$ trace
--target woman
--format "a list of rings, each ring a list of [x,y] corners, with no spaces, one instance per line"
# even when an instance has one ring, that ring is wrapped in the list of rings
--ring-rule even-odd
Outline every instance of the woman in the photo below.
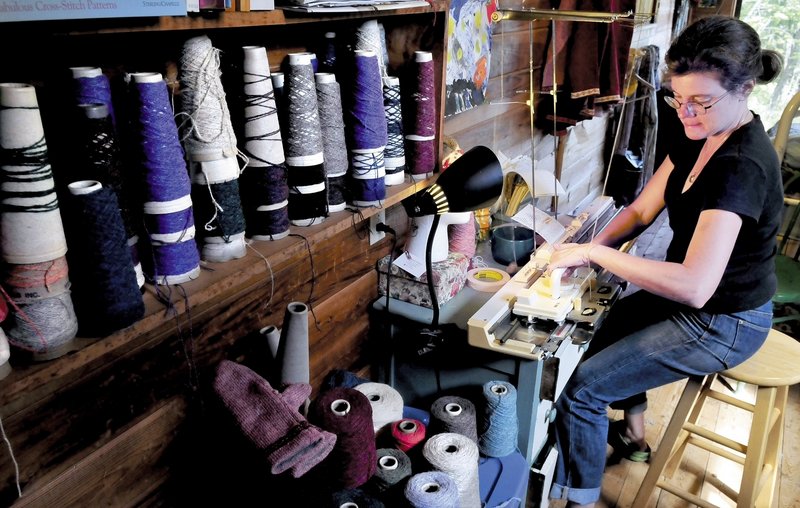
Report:
[[[716,16],[701,19],[684,30],[666,54],[668,80],[675,97],[666,98],[681,120],[683,132],[668,133],[674,140],[668,156],[634,202],[626,208],[591,243],[559,245],[551,257],[549,269],[595,263],[642,289],[618,302],[592,341],[589,352],[557,402],[556,438],[559,453],[551,499],[568,499],[568,506],[593,506],[599,497],[606,456],[606,437],[633,459],[646,460],[649,450],[644,440],[645,391],[694,375],[703,375],[730,368],[749,358],[763,343],[771,324],[771,297],[775,289],[774,258],[782,210],[782,193],[778,159],[759,117],[748,109],[747,100],[756,83],[770,82],[780,71],[782,64],[779,54],[761,50],[759,36],[750,26],[734,18]],[[620,253],[615,247],[644,230],[666,206],[674,235],[663,262]],[[607,405],[627,410],[623,425],[608,432]]]

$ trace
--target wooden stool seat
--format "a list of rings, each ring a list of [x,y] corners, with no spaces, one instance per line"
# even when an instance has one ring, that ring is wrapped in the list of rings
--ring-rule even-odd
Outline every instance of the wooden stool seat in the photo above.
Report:
[[[633,508],[644,508],[657,487],[703,508],[715,508],[713,504],[667,481],[678,467],[687,445],[691,444],[743,465],[743,477],[738,492],[725,492],[736,500],[738,508],[772,507],[780,469],[788,387],[800,382],[800,342],[776,330],[771,330],[763,346],[749,359],[736,367],[704,377],[698,376],[689,379],[633,503]],[[704,403],[708,397],[752,412],[753,416],[748,442],[744,444],[718,434],[697,424]],[[718,376],[754,385],[756,389],[756,402],[752,404],[711,388]]]
[[[800,343],[796,340],[783,333],[776,330],[771,330],[765,343],[751,358],[737,366],[722,372],[722,376],[758,386],[789,386],[800,383],[800,369],[797,362],[800,357]]]

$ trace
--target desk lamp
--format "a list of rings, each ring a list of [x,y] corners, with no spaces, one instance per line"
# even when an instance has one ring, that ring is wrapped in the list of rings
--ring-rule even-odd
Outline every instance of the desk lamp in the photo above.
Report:
[[[431,255],[437,228],[442,214],[460,212],[469,212],[492,206],[502,192],[504,175],[499,161],[495,154],[487,147],[479,145],[467,151],[452,163],[447,170],[441,173],[434,184],[403,201],[404,208],[410,217],[420,217],[432,215],[425,254],[427,283],[430,294],[433,313],[432,327],[438,326],[439,308],[434,288]]]

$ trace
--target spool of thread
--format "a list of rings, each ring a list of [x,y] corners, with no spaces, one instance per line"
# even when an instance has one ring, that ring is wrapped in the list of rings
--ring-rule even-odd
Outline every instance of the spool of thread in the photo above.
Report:
[[[270,75],[270,77],[273,87],[278,117],[281,130],[284,134],[282,138],[285,153],[287,146],[286,141],[286,131],[288,128],[288,122],[286,118],[287,114],[286,109],[285,84],[285,73],[281,72],[275,72]]]
[[[33,361],[48,361],[59,357],[77,348],[74,341],[78,329],[78,325],[70,293],[69,291],[57,295],[37,300],[30,303],[17,303],[18,307],[5,322],[4,326],[9,342],[17,347],[31,352]]]
[[[389,385],[382,383],[369,382],[357,385],[355,389],[365,395],[371,404],[374,432],[378,433],[391,423],[402,419],[403,407],[403,402],[401,394],[395,389]]]
[[[244,46],[244,53],[244,145],[242,150],[250,161],[241,176],[242,184],[240,188],[248,237],[256,240],[278,240],[289,235],[287,172],[277,105],[271,77],[266,49],[262,46]]]
[[[396,448],[404,452],[408,452],[419,444],[424,441],[426,433],[426,428],[422,421],[413,419],[405,418],[391,423],[391,434]]]
[[[401,484],[402,481],[411,476],[412,470],[412,466],[410,458],[401,450],[389,448],[381,448],[376,451],[377,457],[377,466],[376,471],[370,480],[370,487],[378,493],[385,493],[391,489]]]
[[[1,328],[0,331],[0,380],[1,380],[8,376],[12,371],[11,367],[9,363],[10,355],[10,347],[5,334]],[[4,300],[0,299],[4,302]]]
[[[73,275],[73,302],[82,336],[104,336],[130,325],[142,318],[144,314],[144,307],[128,245],[116,193],[97,181],[84,180],[68,184],[69,194],[65,208],[65,218],[70,248],[68,254]]]
[[[148,249],[140,256],[143,268],[148,278],[157,284],[178,284],[198,277],[200,272],[198,251],[194,238],[195,233],[190,190],[190,182],[176,125],[172,115],[172,109],[166,84],[160,73],[133,73],[132,77],[133,87],[132,98],[137,115],[133,122],[138,139],[144,184],[142,188],[143,216],[147,234],[142,243]]]
[[[439,471],[430,471],[419,473],[412,476],[407,483],[405,489],[405,497],[413,508],[459,508],[459,492],[455,480],[446,473]]]
[[[404,145],[400,80],[396,77],[387,76],[383,78],[383,87],[384,107],[387,124],[387,143],[384,154],[384,160],[386,171],[385,182],[387,186],[403,184],[406,166]]]
[[[475,257],[477,244],[476,237],[476,224],[473,212],[469,212],[470,218],[465,222],[450,224],[448,227],[449,232],[448,251],[464,254],[467,258],[471,259]]]
[[[478,442],[476,412],[474,404],[470,401],[464,398],[455,396],[444,396],[435,400],[431,407],[431,421],[429,434],[446,433],[457,433],[465,436],[476,443]]]
[[[281,331],[275,325],[269,325],[259,330],[259,334],[266,339],[269,352],[272,359],[278,359],[277,353],[279,348]]]
[[[333,492],[330,501],[329,508],[385,508],[383,502],[360,489],[347,489]]]
[[[459,506],[467,508],[480,508],[481,504],[480,498],[478,474],[478,467],[479,451],[476,443],[463,435],[455,433],[441,433],[432,436],[427,440],[423,448],[423,456],[435,469],[446,473],[454,479],[459,493]]]
[[[324,150],[324,165],[328,186],[328,212],[343,211],[346,206],[345,197],[341,189],[341,184],[332,189],[331,182],[334,178],[340,183],[347,172],[348,163],[342,107],[342,102],[339,84],[336,82],[335,75],[330,73],[315,73],[317,95],[322,138]]]
[[[18,83],[0,83],[0,180],[4,183],[0,188],[0,230],[2,234],[0,241],[0,256],[5,262],[15,264],[30,264],[53,260],[64,255],[67,247],[41,118],[35,88],[30,85]]]
[[[366,396],[354,389],[339,387],[322,392],[310,405],[308,420],[323,429],[336,434],[337,440],[334,448],[320,466],[321,477],[325,482],[338,488],[352,489],[363,485],[375,472],[377,465],[377,458],[374,434],[372,428],[372,411],[370,403]]]
[[[374,52],[357,50],[355,54],[355,77],[352,89],[352,99],[347,113],[350,143],[350,170],[348,182],[348,189],[354,205],[363,207],[379,205],[386,195],[384,178],[385,174],[384,152],[387,142],[387,125],[383,103],[382,84],[377,56]]]
[[[199,235],[202,241],[201,258],[206,261],[213,262],[223,262],[244,257],[246,253],[245,232],[245,224],[240,197],[238,178],[215,183],[201,183],[207,176],[209,172],[201,168],[226,161],[222,160],[196,163],[191,164],[195,168],[199,168],[201,172],[193,172],[192,199],[195,215],[202,225]]]
[[[122,156],[109,108],[105,103],[78,103],[78,115],[74,129],[78,138],[77,147],[79,154],[66,183],[84,180],[96,180],[116,193],[123,222],[130,255],[133,260],[138,285],[140,289],[144,283],[144,277],[136,246],[138,239],[137,228],[141,221],[140,213],[134,211],[133,198],[131,190],[134,183],[131,178],[126,178],[123,172]]]
[[[517,396],[516,389],[512,384],[502,381],[489,381],[483,385],[482,393],[485,403],[480,432],[479,447],[481,454],[488,457],[502,457],[510,454],[517,450],[518,427],[517,408]]]
[[[59,295],[68,291],[70,285],[68,275],[68,268],[66,258],[62,256],[51,261],[24,265],[15,265],[7,264],[2,266],[2,278],[6,290],[12,300],[18,303],[32,303],[41,299]]]
[[[320,72],[333,73],[335,74],[337,70],[337,50],[336,33],[331,31],[324,33],[323,54],[321,58],[319,70]]]
[[[369,381],[368,379],[362,378],[351,372],[340,369],[332,369],[326,376],[322,386],[324,389],[328,389],[336,387],[342,387],[353,388],[358,385]]]
[[[110,82],[108,78],[99,67],[84,66],[82,67],[71,67],[70,69],[73,80],[75,105],[99,103],[106,106],[109,115],[112,122],[112,126],[116,126],[116,119],[114,111]]]
[[[288,169],[289,201],[289,219],[295,226],[308,226],[322,222],[327,215],[327,196],[325,182],[323,144],[311,59],[309,53],[291,53],[289,57],[289,65],[286,77],[286,102],[287,112],[286,161]]]
[[[406,126],[410,133],[406,135],[405,151],[408,168],[413,179],[418,181],[432,176],[436,164],[435,147],[436,125],[436,105],[434,91],[435,91],[432,53],[423,51],[416,51],[414,63],[415,75],[414,87],[411,91],[411,106],[410,111],[411,121]]]
[[[482,267],[469,270],[467,274],[467,282],[468,286],[478,291],[485,292],[496,292],[510,280],[510,276],[507,272],[489,268]]]
[[[180,72],[182,113],[179,115],[183,142],[189,159],[193,161],[208,161],[226,158],[234,158],[232,163],[236,166],[237,142],[233,129],[223,87],[221,82],[220,49],[214,48],[209,37],[205,35],[189,38],[184,44],[180,60]]]
[[[244,238],[245,226],[238,185],[239,169],[237,158],[237,142],[233,129],[221,79],[219,50],[213,47],[209,38],[204,35],[191,38],[184,44],[180,62],[181,100],[182,104],[181,121],[182,140],[187,152],[192,183],[192,198],[195,216],[202,226],[198,235],[202,244],[200,253],[202,259],[212,262],[222,262],[243,257],[247,253]]]
[[[379,69],[381,77],[386,76],[386,68],[388,57],[384,57],[386,50],[385,36],[382,32],[381,27],[377,20],[372,20],[364,21],[356,30],[354,48],[357,51],[366,51],[375,54],[378,58]]]

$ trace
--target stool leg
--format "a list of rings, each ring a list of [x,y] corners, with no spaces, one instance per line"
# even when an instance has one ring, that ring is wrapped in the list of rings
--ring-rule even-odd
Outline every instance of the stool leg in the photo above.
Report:
[[[637,493],[632,505],[633,508],[644,508],[656,486],[664,467],[671,455],[679,434],[687,417],[698,399],[703,383],[703,377],[690,377],[679,400],[674,413],[668,425],[657,449],[649,465],[648,470]]]
[[[767,443],[770,432],[770,424],[778,390],[774,387],[758,386],[751,429],[749,435],[742,479],[739,495],[737,502],[737,508],[749,508],[755,506],[755,500],[767,449]]]
[[[679,434],[670,457],[664,467],[662,474],[663,477],[670,478],[674,475],[680,464],[681,459],[687,447],[690,435],[688,431],[682,430]],[[712,374],[707,376],[703,384],[698,397],[695,401],[691,411],[683,424],[684,428],[688,424],[697,424],[704,405],[712,386],[717,378],[718,374]]]
[[[785,423],[786,406],[788,397],[788,386],[782,386],[777,388],[775,407],[779,413],[774,426],[770,429],[769,434],[770,438],[767,444],[764,462],[770,469],[768,473],[768,478],[766,482],[762,481],[763,485],[762,489],[757,494],[755,506],[759,508],[768,508],[772,506],[775,501],[775,497],[778,481],[781,471],[782,454]]]

